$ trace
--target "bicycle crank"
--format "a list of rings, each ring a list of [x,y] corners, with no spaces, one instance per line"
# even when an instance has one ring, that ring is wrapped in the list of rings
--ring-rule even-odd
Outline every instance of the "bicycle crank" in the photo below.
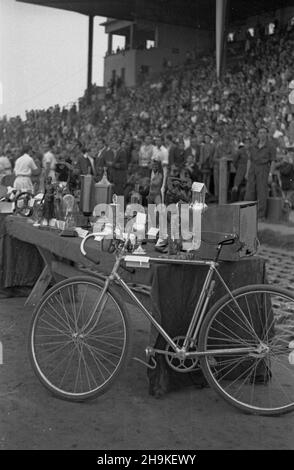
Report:
[[[199,361],[199,357],[185,357],[185,353],[179,353],[177,356],[171,346],[167,344],[166,348],[165,348],[167,352],[165,356],[167,362],[170,367],[175,371],[185,373],[196,369]],[[184,342],[186,338],[185,336],[178,336],[173,339],[174,343],[180,348],[182,347]],[[196,351],[196,345],[194,345],[194,341],[191,337],[189,340],[190,347],[189,348],[189,352]]]

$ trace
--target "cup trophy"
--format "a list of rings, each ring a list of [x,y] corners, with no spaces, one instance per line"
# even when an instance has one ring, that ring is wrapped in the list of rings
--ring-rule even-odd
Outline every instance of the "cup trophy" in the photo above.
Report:
[[[73,236],[73,237],[77,235],[75,231],[75,222],[73,216],[74,208],[75,204],[75,200],[74,196],[70,194],[67,194],[63,196],[62,201],[63,210],[65,215],[64,217],[64,221],[62,230],[60,234],[60,236]]]
[[[205,202],[205,198],[207,191],[205,184],[198,182],[194,182],[192,186],[192,200],[188,208],[188,211],[184,212],[184,208],[181,207],[181,235],[183,239],[182,244],[182,251],[193,252],[199,249],[201,244],[201,232],[202,214],[206,211],[207,207]],[[187,233],[184,233],[184,226],[186,230],[187,228]]]
[[[86,219],[86,223],[81,227],[89,231],[91,228],[90,218],[92,215],[93,209],[95,205],[94,198],[94,183],[93,176],[89,174],[85,175],[81,175],[81,192],[80,205],[80,209]]]
[[[146,253],[142,246],[142,243],[145,237],[146,219],[146,214],[139,212],[138,212],[136,216],[136,221],[134,224],[134,228],[136,232],[137,238],[138,246],[134,252],[135,255],[145,255]]]

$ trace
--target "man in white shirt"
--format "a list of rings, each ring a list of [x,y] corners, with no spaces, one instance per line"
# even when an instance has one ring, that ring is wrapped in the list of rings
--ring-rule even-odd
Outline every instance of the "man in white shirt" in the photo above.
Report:
[[[33,185],[31,180],[31,176],[33,172],[39,170],[33,159],[30,155],[32,149],[30,145],[25,145],[23,148],[21,157],[18,158],[15,163],[14,172],[16,177],[13,185],[15,189],[21,192],[33,192],[34,190]]]
[[[161,137],[156,137],[155,141],[155,145],[153,147],[152,157],[152,161],[157,161],[161,162],[162,167],[163,171],[163,180],[161,192],[162,196],[162,201],[164,201],[164,194],[166,185],[167,175],[168,166],[169,162],[169,158],[168,149],[163,145],[163,141]]]
[[[151,136],[147,135],[144,142],[141,146],[139,152],[138,165],[139,163],[140,172],[142,176],[150,177],[150,170],[154,147],[153,145]]]
[[[45,153],[43,157],[42,164],[45,174],[45,178],[46,177],[50,176],[52,179],[52,183],[56,182],[55,168],[57,163],[57,161],[53,152],[54,150],[55,142],[52,138],[48,143],[48,149]]]

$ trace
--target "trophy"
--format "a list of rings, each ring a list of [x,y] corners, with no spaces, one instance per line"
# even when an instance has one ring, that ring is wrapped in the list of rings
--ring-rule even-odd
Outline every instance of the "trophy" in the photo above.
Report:
[[[65,194],[62,199],[62,203],[63,209],[65,214],[64,225],[63,229],[60,235],[63,236],[76,236],[75,229],[74,231],[75,223],[73,216],[74,208],[75,204],[75,200],[74,196],[70,194]]]

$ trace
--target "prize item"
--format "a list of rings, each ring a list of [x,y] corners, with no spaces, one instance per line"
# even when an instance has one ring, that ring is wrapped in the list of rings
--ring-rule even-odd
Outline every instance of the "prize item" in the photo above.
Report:
[[[205,198],[207,191],[205,184],[197,182],[194,182],[192,186],[192,201],[189,208],[189,214],[187,214],[189,218],[189,231],[191,234],[190,240],[183,241],[182,246],[183,251],[194,251],[199,249],[201,244],[201,232],[202,214],[206,211],[207,207],[205,203]],[[182,227],[187,224],[181,223]],[[183,217],[182,212],[180,217]]]
[[[15,213],[25,217],[29,217],[33,214],[33,210],[34,200],[32,193],[28,192],[21,192],[15,199]]]
[[[87,219],[87,221],[85,225],[84,226],[85,229],[89,230],[91,227],[90,221],[90,217],[92,214],[93,209],[94,205],[93,196],[93,184],[94,186],[93,176],[89,174],[85,175],[81,175],[81,184],[80,205],[80,209],[84,215]]]
[[[55,189],[53,184],[52,183],[52,179],[51,177],[47,177],[45,181],[45,189],[43,207],[43,218],[47,223],[48,227],[50,224],[50,220],[54,218],[54,199]]]
[[[140,212],[138,212],[136,216],[136,220],[133,227],[136,232],[137,236],[138,246],[136,250],[135,249],[134,254],[141,255],[146,254],[145,250],[142,247],[142,243],[145,237],[145,236],[146,214],[144,214]]]
[[[60,232],[60,236],[76,236],[76,233],[74,229],[75,227],[75,222],[73,216],[75,201],[74,196],[70,194],[68,194],[63,196],[62,202],[63,210],[65,214],[65,217],[63,229],[61,233]]]
[[[95,184],[95,204],[109,204],[112,202],[113,190],[113,184],[109,182],[109,181],[107,177],[107,170],[105,167],[103,176],[101,180]]]
[[[91,214],[93,209],[92,204],[92,199],[91,195],[93,186],[93,176],[89,174],[85,175],[81,175],[81,189],[80,204],[80,208],[83,213],[86,214],[90,213]]]
[[[43,193],[39,193],[34,197],[34,201],[32,218],[34,222],[34,224],[32,224],[36,227],[39,227],[41,223],[43,215],[43,205],[44,195]]]
[[[65,222],[66,228],[70,228],[69,227],[74,225],[73,215],[75,203],[75,199],[73,195],[69,194],[65,195],[64,195],[62,200],[62,204],[64,208],[65,216]]]

